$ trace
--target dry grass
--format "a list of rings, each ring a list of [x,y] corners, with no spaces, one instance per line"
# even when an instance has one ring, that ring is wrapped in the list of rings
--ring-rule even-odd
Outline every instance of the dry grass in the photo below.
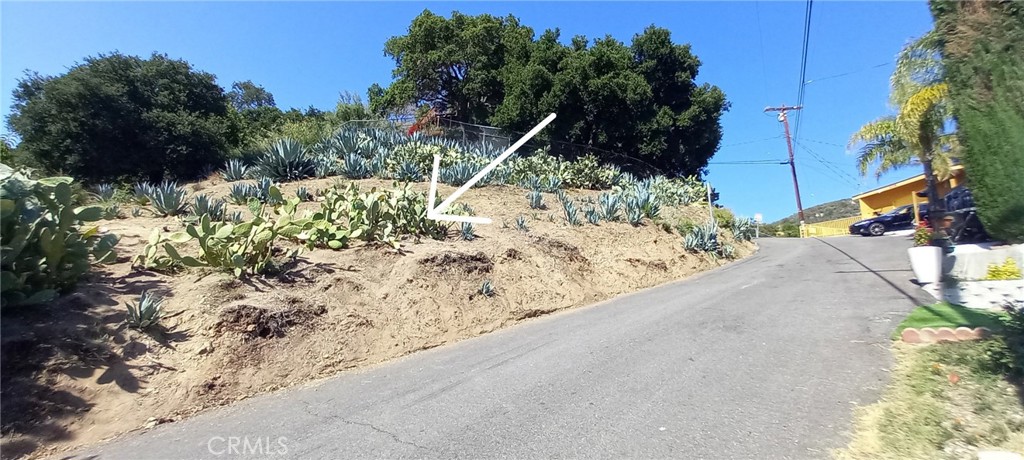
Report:
[[[1001,339],[980,342],[963,342],[925,346],[898,343],[893,347],[897,362],[892,372],[892,379],[880,402],[857,409],[854,436],[846,448],[833,452],[835,458],[848,460],[877,459],[975,459],[979,449],[998,449],[1024,453],[1024,408],[1021,404],[1019,388],[1005,379],[1000,361],[1010,353]]]

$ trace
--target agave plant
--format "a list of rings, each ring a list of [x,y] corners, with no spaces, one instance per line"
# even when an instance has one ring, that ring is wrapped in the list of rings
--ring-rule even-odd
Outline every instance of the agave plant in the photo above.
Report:
[[[303,186],[299,186],[296,190],[296,196],[302,201],[306,202],[313,201],[315,197],[312,193],[308,191],[307,187]]]
[[[718,252],[717,230],[717,226],[713,222],[703,225],[694,226],[684,238],[684,246],[686,250],[694,252],[706,252],[714,255]]]
[[[254,170],[255,176],[266,177],[278,181],[288,181],[300,179],[314,175],[314,162],[300,141],[284,138],[270,145],[256,160]]]
[[[352,152],[345,154],[342,164],[341,173],[346,177],[352,179],[363,179],[371,176],[371,171],[367,161],[357,153]]]
[[[209,215],[211,220],[218,221],[224,220],[227,204],[224,200],[218,199],[212,199],[208,196],[204,194],[197,194],[193,200],[192,207],[193,213],[197,216]]]
[[[560,177],[554,176],[548,176],[546,182],[546,191],[553,192],[561,189],[562,185],[562,181]]]
[[[153,186],[147,198],[158,215],[163,216],[176,216],[185,213],[189,207],[186,201],[186,191],[178,186],[175,182],[165,181],[159,185]]]
[[[497,293],[490,280],[485,280],[482,284],[478,291],[478,293],[486,297],[492,297],[497,294]]]
[[[558,189],[555,192],[556,196],[559,201],[559,202],[563,203],[570,199],[565,191],[566,190]]]
[[[579,217],[577,209],[574,202],[570,199],[566,199],[566,200],[562,202],[564,215],[566,219],[570,224],[570,225],[577,226],[581,225],[582,223]]]
[[[93,187],[93,193],[98,200],[103,202],[112,200],[116,191],[114,185],[107,183],[102,183]]]
[[[525,188],[532,190],[540,190],[544,188],[542,182],[540,178],[536,176],[531,176],[524,178],[520,185]]]
[[[240,211],[235,211],[230,214],[225,216],[224,221],[236,224],[242,223],[245,219],[243,213]]]
[[[439,176],[441,182],[456,186],[460,186],[468,182],[477,172],[477,168],[470,162],[459,162],[449,167],[440,169]]]
[[[735,257],[735,249],[732,245],[728,244],[723,244],[719,249],[719,253],[723,258],[731,259]]]
[[[233,184],[228,197],[233,204],[239,205],[243,205],[247,203],[249,198],[257,195],[255,187],[251,184],[244,183],[242,184]]]
[[[249,171],[249,167],[242,161],[238,159],[230,159],[225,164],[224,170],[220,173],[227,182],[233,182],[245,179]]]
[[[600,214],[593,206],[589,206],[585,209],[584,213],[589,223],[594,225],[598,225],[600,221]]]
[[[129,326],[139,329],[146,329],[151,327],[157,325],[162,315],[162,305],[163,299],[149,291],[143,291],[137,304],[129,302],[126,304],[127,310],[127,314],[126,321]]]
[[[272,193],[272,189],[276,190],[276,184],[269,177],[261,177],[255,186],[255,193],[254,197],[261,203],[273,205],[283,204],[284,200],[280,195],[280,193]]]
[[[385,154],[379,153],[371,157],[368,162],[368,167],[373,177],[384,178],[387,176],[387,164]]]
[[[628,223],[634,226],[640,225],[642,221],[644,214],[642,206],[639,200],[634,197],[627,197],[625,201],[625,215]]]
[[[543,201],[543,196],[540,190],[535,189],[530,191],[527,195],[530,205],[530,209],[547,209]]]
[[[406,160],[401,163],[396,170],[394,175],[394,179],[406,182],[418,182],[422,180],[424,176],[419,166],[413,161]]]
[[[328,177],[337,173],[337,163],[335,158],[327,155],[318,155],[313,158],[314,166],[314,175],[318,178]]]
[[[734,235],[737,240],[745,241],[749,241],[753,238],[755,231],[755,224],[752,219],[743,217],[736,217],[733,222],[732,229]]]
[[[519,231],[524,232],[528,232],[529,230],[525,216],[519,215],[515,221],[515,228]]]
[[[139,182],[133,185],[134,198],[139,205],[147,205],[150,201],[149,197],[152,193],[154,187],[155,186],[147,182]]]
[[[613,222],[619,220],[619,212],[621,204],[621,195],[612,193],[605,192],[600,194],[599,199],[599,204],[603,218],[607,221]]]
[[[111,203],[103,207],[103,219],[107,220],[120,219],[122,216],[121,212],[120,205],[116,203]]]
[[[475,239],[476,235],[474,232],[474,228],[472,223],[468,222],[462,222],[460,228],[460,238],[466,241],[471,241]]]

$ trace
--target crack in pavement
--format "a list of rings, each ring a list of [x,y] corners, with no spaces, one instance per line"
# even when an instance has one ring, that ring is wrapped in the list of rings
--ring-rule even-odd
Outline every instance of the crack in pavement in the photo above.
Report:
[[[406,445],[412,446],[425,451],[437,454],[433,449],[423,446],[411,441],[407,441],[403,439],[397,434],[381,428],[371,423],[349,420],[341,416],[330,414],[322,414],[316,411],[313,405],[306,401],[302,401],[305,406],[305,412],[309,415],[319,418],[339,421],[346,424],[366,427],[382,434],[386,435],[396,442]],[[323,404],[329,403],[334,400],[332,398]]]

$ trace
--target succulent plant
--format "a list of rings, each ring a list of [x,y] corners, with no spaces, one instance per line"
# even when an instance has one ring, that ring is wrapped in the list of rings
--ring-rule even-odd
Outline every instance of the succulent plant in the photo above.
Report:
[[[599,195],[599,204],[603,218],[607,221],[613,222],[619,220],[619,212],[621,204],[621,195],[619,194],[606,192]]]
[[[212,199],[208,196],[204,194],[197,194],[193,199],[192,208],[193,212],[196,216],[209,215],[212,220],[220,221],[224,219],[226,211],[226,202],[219,199]]]
[[[530,207],[532,209],[546,209],[541,191],[536,189],[529,192],[526,197],[529,201]]]
[[[684,246],[686,250],[694,252],[706,252],[715,255],[719,247],[717,239],[717,226],[712,222],[707,224],[694,226],[684,238]]]
[[[417,182],[422,181],[424,176],[419,166],[415,162],[406,160],[399,164],[394,175],[394,179],[407,182]]]
[[[101,183],[93,187],[93,193],[99,201],[109,201],[113,199],[116,189],[113,184],[105,183]]]
[[[474,164],[467,162],[460,162],[446,168],[442,168],[439,172],[439,179],[441,182],[456,186],[460,186],[466,184],[478,171]],[[474,185],[480,185],[478,183]]]
[[[170,181],[164,181],[164,182],[151,188],[147,197],[150,203],[158,215],[163,216],[176,216],[185,213],[188,209],[188,204],[186,201],[186,191],[182,188],[178,186],[176,182]]]
[[[341,173],[346,177],[352,179],[363,179],[371,176],[371,171],[367,161],[357,153],[352,152],[345,154],[341,169]]]
[[[752,219],[743,217],[738,217],[733,220],[732,229],[733,233],[736,239],[742,241],[750,241],[753,239],[755,231],[755,224]]]
[[[588,207],[584,209],[584,213],[589,223],[594,225],[598,225],[600,221],[600,215],[598,211],[592,206],[588,205]]]
[[[562,202],[564,215],[568,223],[573,226],[583,225],[579,217],[577,209],[574,202],[570,199],[566,199],[566,200]]]
[[[285,138],[270,145],[261,155],[256,158],[253,175],[270,178],[276,181],[288,181],[297,180],[314,175],[314,162],[302,144],[297,140]]]
[[[528,232],[529,230],[525,216],[519,215],[515,221],[515,228],[519,231],[524,232]]]
[[[246,178],[250,169],[241,159],[230,159],[225,164],[224,170],[220,172],[226,182],[232,182],[242,180]]]
[[[491,280],[486,280],[480,285],[482,286],[478,289],[478,293],[486,297],[492,297],[497,294],[496,290],[493,286]]]
[[[476,237],[474,230],[473,224],[469,222],[462,222],[460,228],[460,238],[465,241],[473,241]]]
[[[147,205],[150,201],[149,197],[152,193],[154,186],[147,182],[139,182],[133,185],[133,190],[134,198],[139,205]]]
[[[257,189],[251,184],[244,183],[240,184],[233,184],[229,193],[229,200],[234,204],[239,205],[243,205],[247,203],[249,198],[257,196]]]
[[[126,303],[127,312],[126,322],[132,327],[138,329],[147,329],[158,324],[159,321],[162,316],[162,304],[163,300],[160,296],[153,294],[149,291],[143,291],[140,297],[137,305],[130,302]]]
[[[102,218],[105,211],[102,205],[77,206],[72,187],[73,179],[66,177],[30,178],[28,173],[16,171],[0,163],[0,196],[3,205],[0,209],[0,245],[3,249],[0,259],[0,309],[12,306],[44,303],[73,288],[89,270],[93,263],[111,263],[117,258],[114,250],[119,238],[112,234],[101,234],[97,226],[89,224]]]
[[[735,249],[732,245],[728,244],[723,244],[719,249],[720,255],[725,258],[730,259],[735,258]]]
[[[302,201],[306,202],[313,201],[315,197],[312,193],[308,191],[307,187],[303,186],[299,186],[296,190],[296,196]]]
[[[625,201],[625,216],[628,223],[634,226],[641,225],[644,213],[641,203],[634,197],[627,197]]]

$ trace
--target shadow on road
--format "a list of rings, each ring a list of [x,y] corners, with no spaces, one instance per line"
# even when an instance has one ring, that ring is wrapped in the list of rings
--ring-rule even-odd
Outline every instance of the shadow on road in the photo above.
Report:
[[[890,286],[895,291],[899,293],[908,299],[914,306],[922,305],[926,303],[922,298],[914,295],[904,289],[881,274],[883,272],[897,272],[905,270],[875,270],[865,264],[844,250],[820,238],[813,238],[816,240],[834,249],[847,257],[852,261],[863,267],[865,272],[869,272],[873,274]],[[858,271],[850,271],[849,273],[863,273]]]

